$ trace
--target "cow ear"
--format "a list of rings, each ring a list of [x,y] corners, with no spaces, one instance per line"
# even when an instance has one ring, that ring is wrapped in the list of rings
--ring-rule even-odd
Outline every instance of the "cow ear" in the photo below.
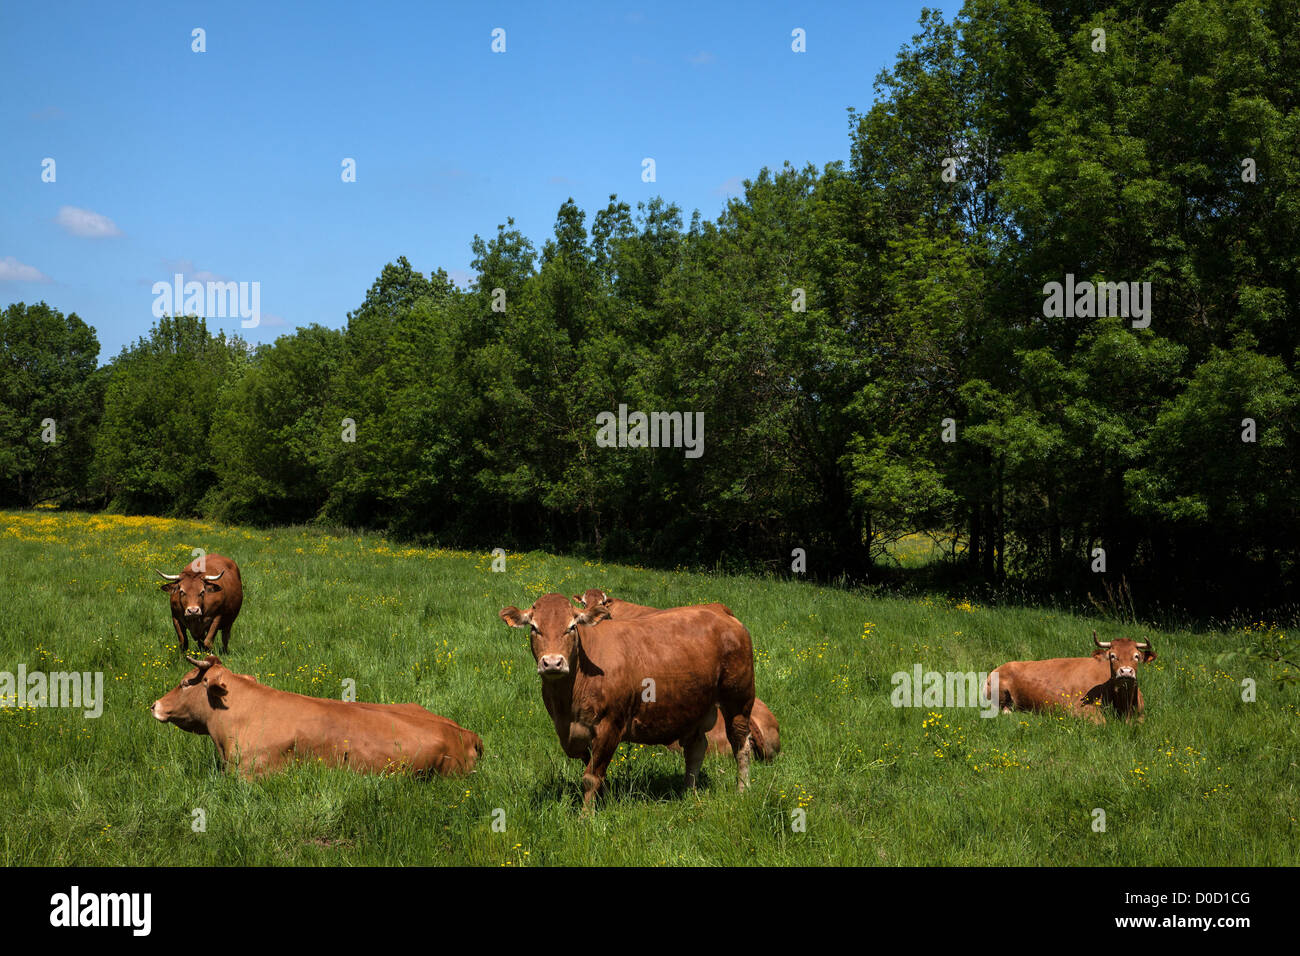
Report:
[[[589,626],[610,618],[610,613],[608,608],[605,604],[600,604],[593,608],[587,610],[583,613],[577,616],[577,623]]]
[[[178,582],[165,582],[159,586],[160,591],[167,592],[174,592],[178,585]]]
[[[576,595],[572,595],[571,600],[581,608],[586,606],[584,601],[581,595]]]
[[[526,615],[517,608],[513,606],[509,606],[499,611],[499,616],[509,627],[518,627],[523,626],[528,623]]]
[[[1144,662],[1149,662],[1156,659],[1156,654],[1153,648],[1148,647],[1144,655]]]
[[[228,689],[223,677],[218,676],[205,678],[203,682],[207,690],[208,699],[211,706],[216,709],[226,709],[225,699]]]

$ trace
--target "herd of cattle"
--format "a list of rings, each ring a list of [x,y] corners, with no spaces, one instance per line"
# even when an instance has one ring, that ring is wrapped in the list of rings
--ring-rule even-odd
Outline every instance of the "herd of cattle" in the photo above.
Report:
[[[706,753],[732,753],[736,762],[740,791],[748,785],[750,756],[770,761],[780,749],[778,720],[755,694],[751,633],[724,604],[710,604],[661,609],[629,603],[594,588],[572,598],[556,593],[542,595],[526,610],[506,606],[498,615],[511,628],[527,628],[545,705],[565,754],[586,763],[582,780],[586,810],[602,790],[607,767],[621,742],[668,746],[684,753],[686,786],[692,789]],[[250,777],[278,769],[293,760],[313,759],[363,772],[467,773],[473,769],[483,750],[480,736],[414,703],[380,704],[316,698],[270,688],[251,676],[230,672],[211,651],[219,631],[224,654],[243,601],[242,580],[236,562],[213,553],[175,575],[163,574],[181,652],[194,667],[173,690],[152,704],[156,720],[211,737],[222,764]],[[994,670],[985,686],[986,700],[996,696],[1002,711],[1059,709],[1103,723],[1102,708],[1112,708],[1125,719],[1142,719],[1144,704],[1136,679],[1140,665],[1156,657],[1151,645],[1124,638],[1102,643],[1093,632],[1095,651],[1092,657],[1010,662]],[[202,660],[186,655],[189,636],[209,655]]]

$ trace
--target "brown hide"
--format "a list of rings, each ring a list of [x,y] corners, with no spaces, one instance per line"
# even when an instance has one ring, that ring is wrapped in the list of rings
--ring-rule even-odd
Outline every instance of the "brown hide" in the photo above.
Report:
[[[155,702],[151,711],[156,719],[211,738],[222,761],[247,777],[281,769],[291,761],[314,759],[361,772],[465,773],[472,770],[483,748],[477,735],[413,703],[395,704],[357,703],[310,697],[265,686],[248,675],[234,674],[213,657],[196,664],[177,687]]]
[[[665,745],[681,740],[686,753],[686,785],[692,788],[707,745],[706,732],[715,721],[719,703],[727,735],[737,762],[739,788],[748,784],[749,719],[753,704],[753,656],[749,632],[724,605],[714,604],[674,609],[625,620],[610,620],[607,607],[579,611],[561,594],[542,595],[527,611],[507,606],[499,614],[510,627],[529,627],[530,643],[542,682],[542,697],[565,753],[588,764],[583,778],[585,810],[589,808],[604,782],[606,768],[621,741]]]
[[[750,727],[754,756],[761,760],[771,760],[780,751],[779,724],[770,708],[756,696],[750,718]],[[623,620],[658,612],[662,609],[636,604],[611,597],[601,589],[588,589],[581,595],[574,595],[573,600],[585,609],[603,605],[609,610],[611,620]],[[731,754],[731,747],[726,735],[725,725],[720,706],[717,711],[717,720],[707,734],[708,743],[707,754]],[[680,741],[669,745],[670,749],[682,750]]]
[[[210,651],[217,631],[221,632],[223,653],[227,652],[230,633],[243,601],[242,581],[239,569],[234,561],[219,554],[208,554],[201,571],[197,566],[197,560],[186,566],[175,580],[162,584],[159,589],[169,593],[173,623],[182,656],[187,652],[189,635],[204,651]]]
[[[1137,681],[1137,673],[1143,663],[1155,659],[1155,652],[1148,644],[1121,637],[1100,648],[1091,657],[1009,662],[1000,666],[991,674],[985,690],[986,697],[990,694],[993,677],[997,678],[999,705],[1003,711],[1059,709],[1104,724],[1103,707],[1113,708],[1125,721],[1133,719],[1144,720],[1144,700]]]

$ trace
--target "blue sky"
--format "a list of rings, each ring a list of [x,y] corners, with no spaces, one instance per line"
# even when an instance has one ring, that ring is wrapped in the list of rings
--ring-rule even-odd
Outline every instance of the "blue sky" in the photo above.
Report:
[[[571,195],[590,217],[614,193],[634,205],[656,194],[712,219],[759,169],[847,159],[847,107],[868,108],[874,79],[915,32],[922,5],[955,13],[955,3],[706,4],[652,3],[435,4],[431,3],[199,4],[9,3],[0,8],[0,123],[5,147],[0,152],[0,303],[44,301],[95,326],[106,362],[153,324],[153,284],[173,277],[260,282],[261,325],[241,330],[238,318],[208,321],[260,343],[312,322],[340,328],[386,263],[403,255],[425,273],[440,266],[466,284],[474,233],[488,237],[510,216],[539,247],[551,231],[558,206]],[[343,158],[356,159],[356,183],[341,182]],[[806,30],[807,53],[791,52],[793,29]],[[190,50],[195,27],[206,30],[206,53]],[[641,181],[644,157],[655,159],[657,182]],[[492,30],[505,29],[506,53],[492,53]],[[54,158],[56,182],[42,182],[42,161]]]

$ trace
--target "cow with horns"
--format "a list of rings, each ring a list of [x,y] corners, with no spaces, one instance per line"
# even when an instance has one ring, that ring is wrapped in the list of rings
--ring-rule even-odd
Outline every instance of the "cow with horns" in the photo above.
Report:
[[[243,593],[239,568],[233,560],[217,554],[209,554],[192,562],[179,574],[168,574],[154,569],[166,582],[159,589],[169,593],[173,623],[180,645],[181,655],[186,653],[189,635],[206,651],[211,651],[214,637],[219,629],[222,640],[221,652],[226,654],[231,629],[242,605]]]
[[[989,676],[985,689],[985,699],[996,697],[1003,713],[1015,710],[1049,710],[1058,708],[1098,723],[1104,723],[1103,708],[1112,708],[1124,721],[1144,721],[1144,700],[1137,681],[1139,666],[1156,658],[1152,644],[1124,638],[1101,642],[1094,631],[1092,637],[1097,649],[1091,657],[1009,662],[1000,666]]]
[[[204,660],[186,657],[194,667],[173,690],[153,703],[151,713],[160,722],[171,723],[190,733],[209,736],[224,767],[251,778],[282,769],[296,760],[315,759],[326,764],[366,773],[411,772],[418,775],[469,773],[483,751],[478,735],[414,703],[391,704],[352,702],[310,697],[265,686],[251,676],[230,672],[216,656]]]

